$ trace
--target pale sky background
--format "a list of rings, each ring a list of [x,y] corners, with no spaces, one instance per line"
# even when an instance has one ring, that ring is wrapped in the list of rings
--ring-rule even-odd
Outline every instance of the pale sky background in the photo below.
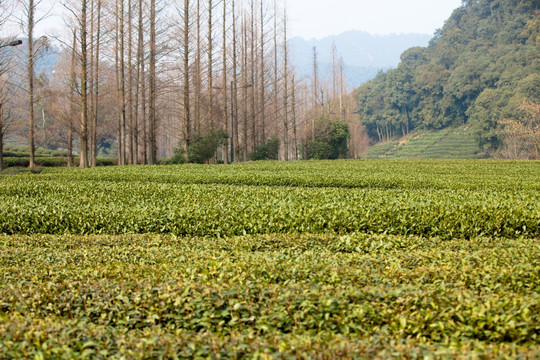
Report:
[[[451,14],[453,10],[461,6],[462,0],[286,0],[289,20],[289,31],[292,36],[300,36],[308,40],[312,38],[321,38],[342,33],[349,30],[359,30],[379,35],[388,34],[413,33],[433,34],[435,30],[442,27]]]
[[[351,30],[361,30],[376,35],[410,33],[419,33],[432,35],[437,28],[441,28],[450,16],[453,10],[461,6],[462,0],[283,0],[286,4],[288,11],[290,37],[299,36],[309,40],[313,38],[319,39],[327,36],[336,35]],[[57,17],[52,16],[39,25],[38,32],[47,33],[53,28],[63,27],[62,20]],[[62,7],[57,0],[47,0],[43,3],[56,3],[54,12],[62,11]]]

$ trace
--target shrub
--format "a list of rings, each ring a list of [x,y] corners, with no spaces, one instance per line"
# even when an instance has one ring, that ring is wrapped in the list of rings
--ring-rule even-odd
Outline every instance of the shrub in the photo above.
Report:
[[[347,124],[341,121],[332,121],[326,117],[317,119],[315,133],[315,140],[307,144],[307,153],[308,159],[338,159],[347,157],[348,147],[347,141],[350,136],[349,128]]]
[[[221,129],[219,130],[212,130],[206,135],[198,138],[189,148],[187,154],[187,160],[191,163],[196,163],[203,164],[209,161],[216,153],[219,146],[223,144],[228,137],[227,133]]]
[[[266,160],[278,160],[279,152],[280,140],[276,137],[272,137],[274,138],[269,139],[265,145],[260,145],[255,147],[254,152],[249,155],[250,159],[255,161]]]
[[[187,161],[185,154],[185,150],[181,148],[178,148],[174,150],[174,155],[171,159],[171,163],[174,164],[185,164]]]

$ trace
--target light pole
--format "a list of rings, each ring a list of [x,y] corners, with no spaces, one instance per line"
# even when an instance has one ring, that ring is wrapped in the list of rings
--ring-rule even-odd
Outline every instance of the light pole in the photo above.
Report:
[[[0,48],[8,47],[12,47],[20,45],[23,43],[22,40],[15,40],[13,41],[12,41],[6,44],[2,45],[0,45]]]

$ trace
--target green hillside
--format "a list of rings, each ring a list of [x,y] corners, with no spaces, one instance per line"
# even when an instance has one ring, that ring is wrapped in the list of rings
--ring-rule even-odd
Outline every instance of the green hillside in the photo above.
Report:
[[[525,102],[540,103],[540,3],[536,0],[467,0],[456,10],[426,48],[411,48],[403,53],[398,67],[387,72],[380,72],[376,78],[357,89],[356,94],[360,116],[371,138],[381,142],[387,142],[410,135],[416,131],[428,131],[467,126],[476,133],[479,146],[488,151],[500,150],[505,140],[501,130],[505,126],[500,120],[522,121],[525,113],[521,105]]]
[[[471,128],[466,126],[458,128],[449,128],[438,131],[433,131],[417,132],[401,139],[397,141],[386,142],[377,144],[369,149],[369,158],[426,158],[459,159],[484,158],[488,156],[478,144],[477,140]]]

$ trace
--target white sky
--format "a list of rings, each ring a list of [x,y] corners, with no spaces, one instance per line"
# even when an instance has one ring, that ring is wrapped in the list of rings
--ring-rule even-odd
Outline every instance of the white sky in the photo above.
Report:
[[[308,40],[312,38],[321,38],[342,33],[349,30],[359,30],[378,35],[387,34],[414,33],[433,34],[436,29],[442,27],[453,11],[461,5],[462,0],[283,0],[286,4],[288,11],[290,37],[300,36]],[[38,27],[38,32],[48,33],[54,28],[62,27],[62,20],[52,15]],[[45,0],[43,4],[48,5],[55,3],[53,14],[61,11],[62,7],[59,0]]]
[[[342,33],[349,30],[359,30],[378,35],[387,34],[414,33],[433,34],[436,29],[442,27],[451,14],[453,10],[461,6],[462,0],[286,0],[288,12],[290,32],[291,37],[300,36],[308,40],[312,38],[321,38]]]

